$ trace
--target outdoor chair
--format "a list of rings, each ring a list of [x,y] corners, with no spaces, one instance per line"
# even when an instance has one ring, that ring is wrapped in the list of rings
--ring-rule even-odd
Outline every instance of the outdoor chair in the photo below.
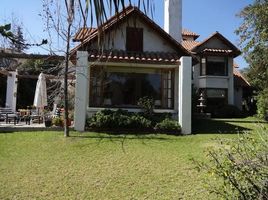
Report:
[[[39,110],[39,109],[32,109],[31,112],[30,119],[32,122],[33,123],[39,122],[38,123],[39,125],[42,121],[43,122],[42,112],[41,114]]]
[[[5,123],[10,123],[12,120],[14,123],[15,126],[18,122],[19,124],[20,118],[20,117],[18,113],[14,113],[11,108],[0,108],[0,118],[1,120],[5,120],[7,122]]]
[[[22,121],[29,125],[30,125],[31,113],[32,112],[28,109],[19,109],[20,117],[20,121]]]

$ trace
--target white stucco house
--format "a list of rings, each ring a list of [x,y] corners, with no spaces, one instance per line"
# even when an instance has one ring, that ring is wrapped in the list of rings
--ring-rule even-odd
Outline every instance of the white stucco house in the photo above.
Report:
[[[201,92],[205,92],[208,103],[221,102],[228,104],[235,104],[233,59],[240,54],[239,50],[223,36],[217,32],[202,42],[197,42],[198,35],[190,31],[182,30],[182,0],[165,0],[165,17],[163,29],[137,8],[130,6],[115,16],[111,17],[103,26],[104,36],[99,38],[98,30],[93,28],[81,28],[73,40],[81,43],[72,50],[72,58],[76,65],[76,78],[75,119],[74,128],[79,131],[84,131],[86,118],[101,109],[115,109],[120,108],[135,112],[141,111],[136,102],[143,96],[152,96],[155,104],[155,112],[167,112],[172,113],[173,117],[179,121],[183,134],[191,134],[192,107],[192,87],[196,87]],[[103,47],[98,47],[98,39],[103,40]]]
[[[221,34],[217,31],[203,41],[197,41],[199,35],[189,30],[183,29],[182,32],[182,45],[187,49],[193,54],[195,55],[198,61],[193,67],[193,85],[201,94],[202,92],[206,99],[206,105],[210,113],[213,108],[228,104],[237,106],[242,111],[242,106],[243,90],[251,86],[237,69],[238,66],[234,63],[234,58],[241,54],[240,50]]]
[[[182,133],[187,134],[191,133],[191,83],[192,57],[190,52],[181,45],[181,34],[176,34],[181,32],[181,27],[172,25],[177,24],[181,24],[181,1],[176,1],[175,8],[172,2],[167,1],[170,7],[175,16],[166,21],[169,25],[165,31],[154,22],[136,7],[129,6],[122,12],[108,20],[103,26],[104,32],[103,45],[102,49],[98,47],[98,32],[94,29],[82,29],[76,34],[75,41],[84,41],[72,51],[77,60],[76,67],[76,90],[75,113],[75,121],[74,125],[76,130],[83,131],[85,126],[85,117],[99,110],[106,108],[112,109],[119,108],[135,112],[141,111],[136,102],[143,96],[150,96],[154,98],[155,106],[155,112],[169,112],[178,120],[182,128]]]

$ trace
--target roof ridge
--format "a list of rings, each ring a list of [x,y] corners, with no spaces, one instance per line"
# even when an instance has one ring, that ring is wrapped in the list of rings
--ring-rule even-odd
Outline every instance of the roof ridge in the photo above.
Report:
[[[184,55],[192,56],[192,54],[177,41],[166,32],[157,24],[150,18],[137,7],[131,5],[117,13],[106,21],[100,28],[102,28],[104,32],[108,30],[117,23],[123,22],[121,21],[125,19],[125,17],[130,15],[131,14],[135,13],[139,15],[149,27],[155,29],[158,33],[174,47],[178,50]],[[72,53],[83,45],[96,38],[98,35],[97,28],[96,30],[92,32],[92,34],[83,41],[83,44],[82,43],[73,49]]]

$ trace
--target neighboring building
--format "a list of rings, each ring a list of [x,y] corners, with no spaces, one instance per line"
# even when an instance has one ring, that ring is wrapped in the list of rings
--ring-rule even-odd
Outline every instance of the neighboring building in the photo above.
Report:
[[[207,111],[213,111],[213,108],[228,104],[237,106],[242,111],[243,91],[250,86],[246,80],[239,72],[235,67],[234,58],[241,54],[240,50],[236,47],[228,40],[222,35],[218,32],[213,34],[202,42],[198,42],[196,39],[200,36],[193,32],[184,29],[182,32],[182,39],[183,37],[182,45],[196,56],[199,61],[196,65],[193,66],[193,86],[199,91],[199,95],[202,92],[206,100]]]
[[[129,6],[126,10],[111,18],[105,23],[103,27],[105,34],[103,38],[103,49],[98,48],[98,33],[96,29],[82,29],[76,34],[75,41],[84,41],[72,51],[74,57],[77,51],[86,51],[85,54],[76,55],[78,60],[77,68],[75,116],[79,116],[79,120],[75,120],[75,126],[76,130],[84,130],[84,120],[85,114],[90,115],[101,109],[107,108],[111,109],[116,108],[120,108],[135,112],[142,111],[137,105],[138,100],[142,97],[149,96],[154,98],[155,108],[155,112],[165,112],[172,113],[182,126],[182,132],[185,134],[191,133],[191,79],[192,59],[191,55],[180,43],[180,37],[174,38],[155,23],[137,8]],[[181,1],[175,1],[177,4],[174,6],[174,0],[165,6],[171,5],[169,12],[179,11]],[[174,24],[181,24],[181,18],[174,18],[166,23],[171,23],[170,28]],[[87,53],[89,58],[81,62],[81,57],[86,56]],[[84,68],[80,67],[83,64]]]

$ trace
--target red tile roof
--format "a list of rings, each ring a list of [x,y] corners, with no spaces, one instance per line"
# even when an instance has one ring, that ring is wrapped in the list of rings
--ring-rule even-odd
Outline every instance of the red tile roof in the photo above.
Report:
[[[240,70],[235,69],[233,70],[234,78],[234,83],[235,87],[248,87],[252,86],[250,84],[246,79],[239,71]]]
[[[182,46],[188,50],[190,51],[197,46],[200,42],[196,41],[189,41],[185,40],[187,41],[182,41]]]
[[[182,29],[182,36],[191,36],[195,38],[193,39],[197,39],[200,35],[191,31],[186,29]]]
[[[157,64],[177,64],[181,61],[179,61],[180,57],[179,55],[175,53],[159,52],[128,52],[120,50],[111,50],[113,51],[107,50],[102,51],[94,50],[90,50],[89,53],[89,61],[93,62],[98,61],[105,62],[109,61],[110,62],[122,62],[131,63],[129,62],[136,63]]]

